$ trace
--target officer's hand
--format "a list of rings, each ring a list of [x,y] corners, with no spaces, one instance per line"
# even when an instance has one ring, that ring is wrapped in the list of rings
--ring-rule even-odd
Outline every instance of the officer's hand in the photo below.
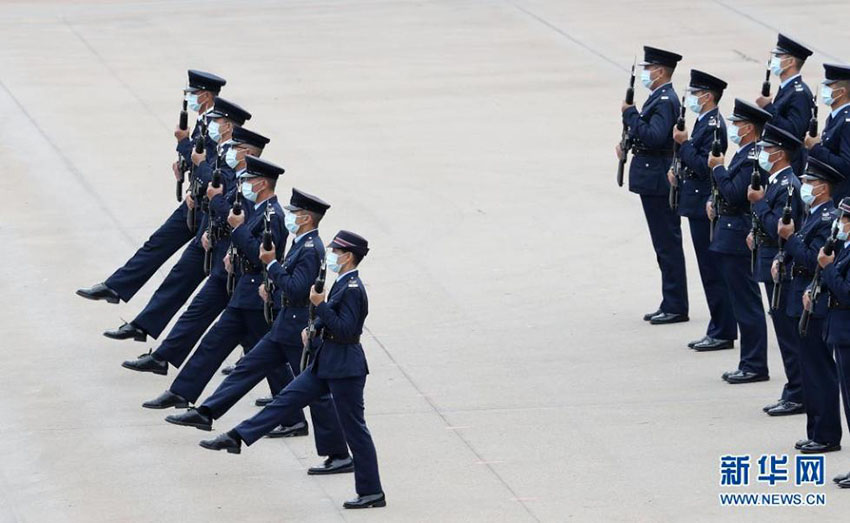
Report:
[[[263,301],[263,302],[267,303],[269,301],[269,297],[267,292],[265,288],[265,285],[261,284],[258,288],[258,292]]]
[[[194,209],[195,205],[195,203],[194,199],[189,191],[187,191],[185,198],[188,208],[193,209]]]
[[[823,248],[821,248],[818,255],[818,263],[821,268],[825,268],[834,262],[835,255],[834,251],[831,255],[825,255]]]
[[[715,219],[715,213],[712,202],[710,200],[706,202],[706,213],[710,221]]]
[[[766,106],[772,102],[771,97],[759,96],[756,100],[756,104],[762,109]]]
[[[678,144],[682,144],[687,140],[689,135],[687,130],[680,130],[674,126],[673,131],[673,138]]]
[[[225,255],[223,259],[224,265],[227,273],[233,273],[233,269],[230,256],[229,255]]]
[[[754,203],[760,201],[764,198],[765,192],[764,187],[762,187],[758,190],[753,190],[752,186],[748,186],[747,198],[750,203]]]
[[[746,243],[750,251],[754,251],[755,247],[754,237],[752,232],[751,232],[747,235],[746,239]]]
[[[810,290],[806,290],[803,295],[802,297],[802,301],[804,310],[808,310],[811,311],[811,292]]]
[[[715,156],[709,153],[707,162],[710,169],[712,169],[717,166],[725,164],[725,155]]]
[[[317,306],[325,300],[325,292],[319,293],[316,291],[315,286],[311,287],[310,295],[309,299],[313,305]]]
[[[179,125],[175,128],[174,135],[175,137],[178,142],[189,138],[190,132],[188,128],[188,126],[186,130],[180,129]]]
[[[308,341],[308,335],[307,330],[306,328],[301,331],[301,335],[302,345],[306,345]]]
[[[621,107],[621,112],[624,113],[628,108],[633,107],[634,107],[634,104],[629,104],[624,101],[623,100]]]
[[[777,229],[778,234],[783,240],[787,240],[794,232],[794,223],[793,219],[787,224],[783,224],[781,220],[778,221],[778,231]]]
[[[275,259],[275,246],[273,242],[270,250],[265,250],[263,245],[261,241],[259,249],[259,257],[263,264],[268,265],[271,261]]]
[[[672,170],[668,170],[667,174],[668,180],[671,186],[677,186],[678,182],[678,181],[675,175]]]
[[[820,142],[820,136],[812,137],[808,135],[810,134],[806,133],[804,141],[805,147],[808,149],[812,149],[814,145]]]
[[[209,239],[208,233],[206,230],[202,235],[201,241],[203,247],[205,251],[208,251],[212,248],[211,243]]]
[[[622,147],[620,143],[618,143],[615,148],[615,153],[618,159],[621,160],[624,158],[624,155]]]
[[[207,197],[210,201],[217,195],[223,194],[224,188],[224,184],[220,184],[218,188],[213,187],[212,183],[208,184],[206,193]]]
[[[235,215],[231,209],[227,219],[228,223],[231,227],[234,230],[244,223],[245,217],[245,212],[238,214],[240,215]]]
[[[206,154],[204,153],[200,153],[196,152],[193,147],[191,158],[191,159],[194,165],[197,166],[206,159]]]
[[[771,275],[772,277],[774,282],[778,282],[779,280],[779,264],[778,260],[774,260],[772,263],[771,268]]]
[[[183,174],[180,169],[180,165],[179,162],[175,161],[172,165],[173,173],[176,179],[180,180]]]

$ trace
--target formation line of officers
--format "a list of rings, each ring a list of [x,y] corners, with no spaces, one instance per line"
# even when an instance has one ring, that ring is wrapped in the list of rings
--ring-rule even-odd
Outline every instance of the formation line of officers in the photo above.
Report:
[[[741,352],[738,367],[721,374],[727,384],[745,384],[769,380],[765,301],[779,346],[785,377],[778,399],[762,408],[768,416],[806,415],[805,434],[792,446],[801,453],[828,453],[842,449],[841,396],[846,419],[850,421],[850,200],[850,67],[824,63],[824,79],[818,89],[819,103],[800,73],[813,51],[780,33],[770,57],[761,92],[752,102],[735,98],[732,112],[725,120],[717,107],[728,84],[714,75],[692,68],[686,94],[680,99],[673,87],[673,75],[682,55],[646,45],[639,80],[650,93],[640,110],[634,104],[631,88],[622,105],[623,136],[615,151],[622,165],[631,156],[628,172],[629,191],[639,194],[663,281],[661,304],[642,319],[655,326],[690,321],[680,218],[686,217],[710,316],[704,336],[687,344],[699,352],[732,349],[738,339]],[[833,478],[841,488],[850,488],[850,472]],[[829,112],[819,133],[818,106]],[[727,159],[728,142],[737,148]]]
[[[368,240],[353,232],[341,229],[326,246],[317,229],[331,206],[315,195],[293,188],[287,205],[277,197],[284,168],[261,158],[270,139],[243,126],[252,116],[246,109],[219,96],[227,81],[215,74],[189,69],[180,121],[175,131],[177,159],[173,167],[179,206],[122,267],[101,283],[76,291],[81,297],[113,303],[128,302],[172,255],[184,248],[179,259],[142,311],[133,320],[103,334],[115,340],[160,338],[168,324],[200,286],[186,309],[156,349],[124,363],[123,368],[166,376],[170,366],[180,371],[164,393],[142,404],[147,409],[187,409],[166,418],[169,423],[207,431],[259,382],[266,380],[271,396],[256,400],[262,411],[216,437],[199,442],[202,448],[237,454],[264,437],[298,437],[310,432],[302,409],[309,406],[317,454],[326,460],[307,472],[312,475],[353,473],[357,496],[342,506],[350,509],[386,506],[374,444],[364,418],[364,388],[369,367],[360,341],[369,301],[358,270],[369,249]],[[230,353],[240,345],[245,353],[214,392],[200,402],[202,392]],[[327,292],[324,286],[327,268],[338,275]],[[188,125],[189,111],[198,114],[191,131]]]

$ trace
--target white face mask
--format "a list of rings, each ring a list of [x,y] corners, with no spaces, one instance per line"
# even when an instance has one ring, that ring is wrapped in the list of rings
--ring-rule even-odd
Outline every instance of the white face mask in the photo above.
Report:
[[[837,235],[837,239],[841,241],[848,241],[850,238],[850,231],[848,231],[847,226],[848,225],[840,221],[838,223],[839,229]]]
[[[735,124],[731,124],[727,126],[727,136],[729,140],[733,143],[737,145],[741,143],[742,137],[739,129]]]
[[[187,105],[189,109],[195,112],[200,112],[201,106],[198,100],[198,95],[194,93],[186,93],[185,98]]]
[[[256,202],[258,197],[258,193],[254,192],[252,184],[244,180],[241,185],[241,192],[244,198],[254,203]]]
[[[225,155],[225,161],[231,169],[235,169],[238,165],[238,161],[237,154],[238,152],[234,146],[228,149]]]
[[[651,71],[647,69],[643,69],[640,76],[642,85],[648,89],[650,89],[653,82]]]
[[[770,69],[772,73],[776,76],[780,76],[783,70],[782,63],[782,59],[778,56],[774,55],[771,59],[770,64]]]
[[[299,216],[289,211],[285,211],[284,220],[285,226],[289,232],[293,234],[297,234],[300,226],[297,222]]]
[[[816,198],[814,191],[814,186],[807,183],[801,184],[800,192],[800,196],[802,200],[806,205],[810,207]]]
[[[214,142],[218,143],[222,137],[220,131],[220,125],[217,121],[213,121],[208,124],[208,135]]]
[[[686,102],[689,109],[693,112],[697,114],[701,114],[703,104],[699,102],[701,97],[692,93],[687,95]]]
[[[341,269],[341,265],[339,263],[339,255],[331,251],[326,253],[326,260],[327,266],[332,272],[339,273]]]
[[[771,153],[765,150],[761,150],[759,154],[758,161],[761,168],[769,173],[776,161],[770,161]]]

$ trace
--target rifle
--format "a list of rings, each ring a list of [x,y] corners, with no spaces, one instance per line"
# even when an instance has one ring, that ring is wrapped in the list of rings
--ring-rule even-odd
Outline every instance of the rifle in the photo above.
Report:
[[[213,249],[217,242],[218,238],[218,228],[214,223],[214,217],[212,209],[208,201],[207,206],[208,215],[207,234],[210,245],[210,249],[205,251],[204,264],[204,273],[208,276],[211,271]],[[211,186],[216,189],[221,186],[222,178],[221,171],[219,165],[219,158],[217,155],[216,162],[216,166],[211,179]]]
[[[180,172],[180,176],[176,183],[176,197],[178,202],[182,202],[183,198],[183,185],[185,181],[185,174],[188,169],[187,168],[186,161],[184,157],[178,153],[178,168]],[[187,101],[184,96],[182,107],[179,118],[179,128],[184,131],[188,129],[188,122]]]
[[[300,366],[302,373],[309,365],[312,358],[312,341],[316,335],[315,321],[316,319],[316,306],[311,302],[309,306],[309,311],[307,331],[307,340],[303,348]],[[324,286],[326,279],[327,264],[325,259],[323,259],[320,268],[319,273],[315,281],[314,286],[317,293],[322,293],[324,290]]]
[[[681,160],[679,156],[680,144],[674,141],[674,147],[673,170],[676,184],[670,184],[670,190],[668,200],[670,208],[674,211],[678,211],[679,201],[679,184],[681,180]],[[680,109],[680,113],[676,123],[676,128],[680,131],[685,131],[685,96],[683,95]]]
[[[812,115],[809,123],[808,130],[808,135],[813,138],[818,137],[818,109],[817,92],[813,96],[813,100]]]
[[[778,262],[778,269],[771,301],[771,310],[777,310],[779,306],[782,284],[785,274],[785,253],[784,251],[785,241],[780,235],[778,238],[778,253],[776,258]],[[792,210],[793,189],[793,185],[789,184],[788,189],[788,193],[785,206],[781,218],[781,222],[786,225],[790,223]]]
[[[806,337],[810,315],[822,290],[821,273],[822,269],[819,263],[815,270],[812,281],[810,285],[810,307],[804,307],[798,327],[798,330],[801,337]],[[839,230],[839,220],[833,222],[831,233],[823,247],[824,253],[828,256],[833,254]]]
[[[631,141],[629,135],[629,129],[624,121],[622,132],[620,145],[622,152],[622,156],[619,160],[617,175],[617,182],[618,186],[622,187],[624,182],[624,171],[627,160],[627,154],[631,147]],[[630,105],[634,103],[635,64],[636,62],[636,57],[631,68],[629,85],[626,91],[625,102]]]
[[[190,191],[195,203],[194,207],[188,209],[187,218],[187,225],[193,234],[197,228],[197,208],[202,204],[202,195],[200,195],[201,185],[199,178],[195,174],[195,167],[193,162],[190,167]],[[199,154],[203,154],[205,150],[206,125],[203,119],[199,123],[201,131],[199,133],[194,142],[194,151]]]
[[[712,207],[714,210],[714,216],[710,221],[710,242],[713,242],[718,214],[718,188],[712,172],[710,170],[711,192]],[[714,129],[714,135],[710,154],[716,157],[720,157],[721,153],[721,142],[719,138],[720,121],[718,116],[718,120]]]
[[[769,57],[767,63],[765,75],[765,79],[762,85],[761,92],[762,96],[766,97],[770,97],[771,84],[770,80],[771,72],[770,65],[771,57]]]
[[[236,276],[236,268],[241,265],[241,257],[236,247],[231,243],[229,247],[228,254],[231,263],[231,272],[228,273],[226,285],[228,296],[232,295],[235,288]],[[234,202],[232,206],[232,211],[234,215],[240,215],[242,211],[241,193],[237,184],[237,188]]]
[[[751,229],[751,233],[753,236],[753,248],[751,252],[751,273],[754,274],[757,262],[758,254],[758,232],[760,228],[760,222],[751,205],[752,224]],[[750,158],[753,163],[753,168],[751,178],[751,186],[753,190],[759,190],[761,187],[761,180],[760,169],[758,161],[758,154],[755,154]],[[753,152],[754,154],[757,148],[753,148]]]
[[[266,321],[270,326],[274,321],[274,315],[273,304],[274,300],[273,293],[273,283],[270,279],[266,265],[263,268],[263,284],[268,298],[264,303],[264,316]],[[270,203],[267,203],[264,215],[264,228],[262,236],[262,244],[264,250],[271,250],[273,245],[273,240],[270,228],[270,223],[272,212],[272,207]]]

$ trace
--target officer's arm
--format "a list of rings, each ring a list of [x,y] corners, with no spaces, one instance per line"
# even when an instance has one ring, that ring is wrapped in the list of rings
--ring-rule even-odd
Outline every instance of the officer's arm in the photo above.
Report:
[[[703,135],[702,139],[697,143],[692,140],[688,140],[680,145],[679,154],[683,164],[696,173],[699,179],[707,179],[710,172],[707,163],[708,156],[710,149],[710,142],[706,143],[705,136],[712,136],[710,135]]]
[[[209,203],[210,208],[215,216],[225,221],[230,211],[233,201],[235,201],[235,188],[232,188],[223,194],[216,195]]]
[[[633,107],[624,112],[623,116],[630,129],[630,136],[638,139],[649,148],[657,149],[661,149],[668,145],[675,121],[674,108],[672,103],[659,103],[653,113],[648,122],[640,118],[639,112]]]
[[[842,276],[836,269],[836,264],[832,263],[822,270],[822,279],[831,292],[837,299],[842,304],[850,303],[850,281],[847,276]]]
[[[822,222],[819,226],[812,240],[808,246],[804,242],[802,237],[798,232],[789,237],[785,244],[785,249],[793,258],[795,264],[803,266],[812,273],[816,268],[818,264],[817,259],[820,248],[824,245],[830,233],[831,226],[831,222]],[[809,219],[819,219],[820,215],[814,215]]]
[[[834,154],[825,146],[821,143],[815,144],[813,148],[809,151],[809,155],[830,165],[841,173],[850,174],[850,128],[846,129],[842,128],[839,137],[840,141],[839,148],[839,154]]]
[[[302,300],[309,296],[310,289],[319,273],[320,259],[317,251],[311,247],[302,252],[291,275],[282,269],[281,263],[273,263],[268,267],[268,272],[277,287],[282,291],[284,295],[294,300]]]
[[[774,117],[769,121],[773,125],[783,129],[798,137],[802,136],[808,128],[808,124],[811,117],[811,112],[810,99],[806,96],[804,92],[796,93],[792,102],[789,106],[788,114],[785,116],[779,114],[775,109],[770,111]]]
[[[192,142],[189,138],[185,138],[177,143],[176,149],[178,153],[186,162],[190,162],[191,160]]]
[[[338,307],[338,311],[333,310],[326,302],[321,303],[316,309],[316,313],[323,323],[324,328],[331,331],[334,336],[344,339],[350,339],[359,334],[359,328],[362,311],[362,301],[360,296],[361,290],[359,287],[353,288],[349,287],[342,291],[342,296]]]
[[[715,167],[712,173],[716,182],[718,190],[724,199],[731,205],[738,207],[745,207],[748,205],[747,194],[747,189],[751,181],[752,163],[748,161],[744,161],[739,167],[735,177],[731,178],[727,169],[723,166],[719,166]]]
[[[262,227],[256,236],[255,236],[247,225],[243,224],[235,229],[231,235],[231,241],[239,248],[241,253],[254,265],[262,265],[262,261],[259,258],[259,250],[262,240]],[[275,226],[276,219],[273,217],[270,229],[276,249],[280,253],[284,247],[286,239],[286,234],[280,234],[280,227]]]
[[[775,207],[771,207],[767,197],[753,204],[752,208],[758,217],[762,225],[762,228],[766,234],[774,240],[778,240],[777,225],[783,211],[784,204],[780,205],[778,202]]]

